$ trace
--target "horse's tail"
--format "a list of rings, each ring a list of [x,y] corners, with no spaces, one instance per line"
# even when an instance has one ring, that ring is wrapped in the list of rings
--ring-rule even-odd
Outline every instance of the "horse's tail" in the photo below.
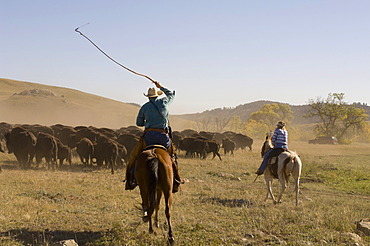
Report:
[[[289,156],[284,160],[283,165],[283,170],[282,175],[283,173],[283,178],[285,179],[286,183],[288,183],[290,175],[288,174],[290,173],[287,173],[286,167],[288,163],[294,161],[296,157],[296,155],[292,153],[289,153]]]
[[[289,162],[291,162],[296,163],[297,159],[300,156],[294,152],[289,152],[289,156],[284,160],[283,165],[283,173],[282,171],[285,181],[288,182],[289,180],[290,174],[294,169],[295,167],[296,169],[296,165],[293,166],[292,170],[291,170],[288,172],[287,173],[286,167]]]
[[[148,161],[148,199],[149,203],[148,214],[149,216],[153,214],[156,205],[157,195],[158,172],[158,166],[159,162],[158,158],[153,158],[149,160]]]

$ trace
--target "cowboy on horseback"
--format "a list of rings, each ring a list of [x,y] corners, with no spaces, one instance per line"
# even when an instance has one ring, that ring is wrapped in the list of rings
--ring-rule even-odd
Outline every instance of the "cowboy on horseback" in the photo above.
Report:
[[[276,126],[277,126],[271,139],[273,146],[274,147],[264,154],[263,159],[263,160],[260,166],[256,172],[255,173],[255,174],[260,175],[262,175],[267,166],[269,158],[272,157],[278,156],[283,152],[288,150],[288,133],[285,128],[285,124],[283,121],[279,121]]]
[[[172,158],[175,158],[175,151],[170,136],[171,132],[168,123],[168,106],[173,100],[175,96],[175,92],[163,87],[160,83],[155,81],[155,86],[161,90],[158,91],[154,88],[149,88],[148,93],[144,95],[150,100],[141,107],[137,116],[136,125],[145,127],[144,135],[141,138],[139,142],[132,152],[126,168],[126,181],[125,190],[133,190],[137,185],[134,175],[135,169],[135,162],[137,157],[143,150],[146,146],[159,145],[165,148]],[[173,169],[174,175],[173,192],[177,192],[181,181],[176,162],[173,160]],[[167,97],[157,98],[164,93]]]

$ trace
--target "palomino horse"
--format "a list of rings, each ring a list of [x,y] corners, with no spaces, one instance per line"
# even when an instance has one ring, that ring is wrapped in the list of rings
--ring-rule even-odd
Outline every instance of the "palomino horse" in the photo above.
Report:
[[[158,212],[161,198],[163,193],[165,200],[165,210],[168,226],[168,241],[171,245],[174,244],[174,239],[172,230],[171,217],[172,194],[173,184],[173,177],[172,160],[167,151],[161,148],[150,148],[152,149],[147,149],[141,152],[136,161],[135,170],[135,178],[139,187],[142,200],[142,207],[144,215],[142,220],[145,222],[149,222],[149,232],[153,234],[152,219],[153,212],[155,211],[154,220],[156,227],[159,227],[158,220]]]
[[[271,188],[274,177],[269,167],[268,166],[264,172],[264,177],[266,182],[267,188],[267,192],[265,200],[266,201],[270,195],[272,199],[274,204],[281,202],[282,195],[287,187],[288,179],[291,174],[294,180],[295,186],[295,194],[296,206],[298,205],[299,183],[302,167],[302,163],[298,154],[292,151],[285,151],[278,156],[278,170],[277,175],[278,173],[278,179],[281,185],[281,190],[277,200],[275,198],[272,192],[272,188]],[[271,140],[266,137],[266,140],[263,145],[261,153],[263,155],[269,150],[267,146],[271,146],[272,148]]]

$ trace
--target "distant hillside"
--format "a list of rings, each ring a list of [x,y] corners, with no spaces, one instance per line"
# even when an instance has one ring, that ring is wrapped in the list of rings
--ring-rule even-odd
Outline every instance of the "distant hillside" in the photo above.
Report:
[[[215,121],[215,119],[221,120],[233,118],[231,117],[236,116],[240,116],[241,121],[245,121],[249,119],[251,113],[258,111],[262,106],[266,104],[277,103],[282,103],[278,102],[261,100],[237,106],[233,108],[218,108],[210,110],[205,111],[201,113],[192,114],[178,115],[178,117],[190,120],[196,122],[204,122],[208,120]],[[293,119],[291,123],[299,125],[306,124],[310,124],[315,123],[315,120],[311,118],[304,118],[303,116],[308,113],[309,107],[308,105],[289,105],[293,112]],[[359,103],[355,103],[354,106],[360,108],[364,108],[370,117],[370,107]],[[285,102],[281,104],[286,104]]]
[[[74,126],[81,125],[101,127],[118,128],[124,126],[135,125],[136,116],[140,106],[130,103],[125,103],[71,89],[34,83],[5,79],[0,79],[0,122],[7,122],[13,124],[37,124],[46,125],[61,124]],[[171,117],[171,124],[181,129],[185,128],[189,125],[188,120],[184,120],[176,117]]]
[[[0,79],[0,122],[7,122],[13,124],[35,124],[48,125],[61,124],[73,126],[82,125],[88,126],[105,127],[116,129],[124,126],[135,125],[136,116],[139,109],[140,105],[133,103],[125,103],[72,89],[27,82],[5,79]],[[219,108],[205,111],[200,113],[179,115],[171,115],[170,120],[172,128],[180,131],[187,128],[192,128],[196,130],[205,130],[204,124],[209,123],[214,126],[207,129],[214,130],[216,122],[222,124],[234,116],[240,116],[242,121],[248,120],[251,113],[258,111],[263,105],[278,102],[268,101],[257,101],[230,108]],[[294,114],[294,118],[291,124],[303,125],[312,124],[314,120],[301,117],[308,112],[308,105],[304,105],[298,106],[290,105]],[[359,103],[354,106],[364,108],[370,116],[370,107]]]
[[[205,120],[211,118],[228,119],[234,116],[240,116],[241,120],[244,121],[249,120],[250,114],[257,111],[266,104],[276,103],[280,103],[282,102],[277,102],[261,100],[259,101],[248,103],[232,108],[219,108],[205,111],[201,113],[194,114],[178,115],[179,117],[189,119],[195,121],[200,121]],[[294,118],[292,123],[297,124],[304,124],[313,123],[312,119],[306,119],[302,116],[308,112],[308,106],[306,105],[298,106],[290,105],[293,112]]]

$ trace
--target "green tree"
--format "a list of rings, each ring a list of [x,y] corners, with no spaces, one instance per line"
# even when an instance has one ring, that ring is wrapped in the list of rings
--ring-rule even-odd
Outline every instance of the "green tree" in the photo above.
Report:
[[[229,126],[230,130],[235,132],[238,133],[242,131],[243,131],[243,123],[239,115],[235,115],[230,119],[229,124]]]
[[[250,119],[245,124],[245,134],[246,134],[256,139],[259,139],[264,140],[265,134],[271,131],[266,124],[262,121],[257,121]]]
[[[368,115],[366,114],[364,109],[354,107],[344,102],[344,93],[329,93],[327,98],[323,99],[319,98],[315,100],[311,99],[309,101],[309,113],[303,116],[309,118],[314,117],[319,119],[320,121],[315,127],[315,131],[318,136],[336,136],[339,141],[343,142],[346,135],[350,130],[358,130],[363,129],[366,124],[366,120],[368,119]]]
[[[269,128],[273,129],[277,122],[282,120],[288,122],[293,119],[293,113],[290,106],[287,104],[271,103],[273,104],[266,104],[259,110],[251,114],[249,119],[252,120],[259,122],[261,121],[265,123],[268,127]]]

